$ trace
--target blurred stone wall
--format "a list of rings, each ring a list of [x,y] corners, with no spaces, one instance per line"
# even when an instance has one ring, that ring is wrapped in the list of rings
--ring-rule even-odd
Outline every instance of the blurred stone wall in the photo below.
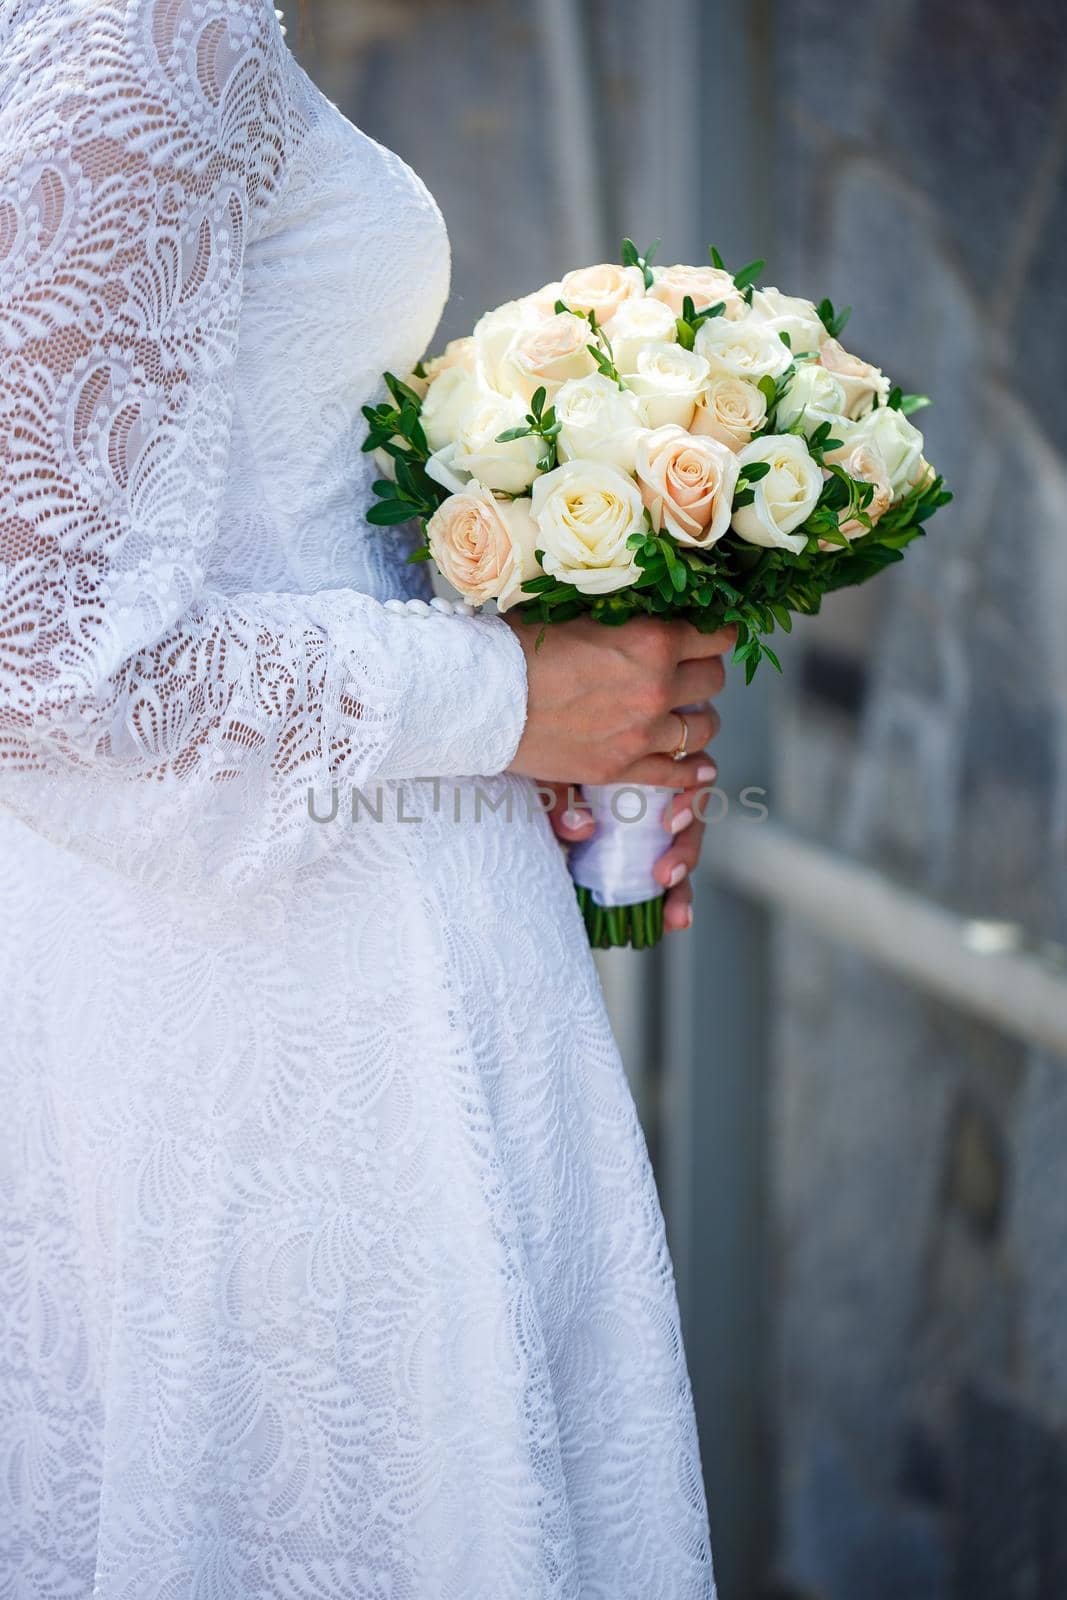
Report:
[[[793,0],[776,8],[774,56],[782,119],[776,161],[778,275],[791,289],[857,305],[844,340],[938,403],[917,419],[957,498],[899,569],[872,590],[838,598],[791,659],[777,744],[779,819],[974,917],[1008,920],[1025,940],[1067,942],[1067,443],[1061,366],[1067,334],[1067,57],[1064,9],[1052,0],[936,0],[843,7],[828,0]],[[1067,1061],[1050,1059],[949,1012],[790,920],[778,929],[774,1118],[779,1349],[780,1570],[805,1592],[831,1600],[1059,1600],[1067,1587]]]

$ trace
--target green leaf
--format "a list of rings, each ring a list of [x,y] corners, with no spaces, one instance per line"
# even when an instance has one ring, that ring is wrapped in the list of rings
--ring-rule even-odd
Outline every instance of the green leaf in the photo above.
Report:
[[[387,372],[383,376],[387,387],[398,407],[403,407],[405,401],[413,403],[417,409],[421,407],[421,399],[411,388],[393,375]]]
[[[537,389],[534,393],[531,400],[531,413],[535,418],[539,420],[547,398],[547,390],[542,386]]]
[[[932,403],[928,396],[916,394],[902,394],[900,408],[904,415],[910,415],[928,406]]]
[[[738,272],[733,275],[736,288],[743,290],[755,284],[766,263],[760,258],[749,263]]]
[[[770,463],[762,461],[754,461],[743,465],[737,478],[739,482],[743,480],[748,483],[754,483],[765,477],[770,471]]]
[[[523,425],[506,430],[501,434],[497,436],[495,442],[510,442],[519,438],[531,436],[535,431],[530,425]]]
[[[407,564],[417,564],[431,559],[431,552],[428,546],[422,546],[413,551],[407,558]]]
[[[848,321],[852,310],[851,306],[844,307],[840,313],[836,313],[832,303],[828,298],[824,298],[815,309],[828,334],[835,338],[840,335]]]
[[[726,270],[724,260],[715,246],[711,245],[709,249],[710,258],[713,266],[721,270]]]
[[[379,501],[372,505],[366,513],[366,520],[371,524],[377,526],[391,526],[410,521],[417,509],[407,502],[393,500],[391,501]]]
[[[777,399],[777,387],[774,377],[764,376],[759,379],[757,386],[767,402],[768,409],[773,408]]]

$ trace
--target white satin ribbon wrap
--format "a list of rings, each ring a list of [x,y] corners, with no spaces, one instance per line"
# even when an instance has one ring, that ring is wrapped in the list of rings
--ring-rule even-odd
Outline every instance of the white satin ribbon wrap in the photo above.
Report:
[[[582,794],[597,824],[596,832],[589,840],[570,847],[569,868],[574,881],[591,892],[597,905],[608,908],[632,905],[660,897],[665,891],[652,874],[656,862],[672,842],[663,826],[664,814],[676,790],[633,785],[583,785]],[[679,707],[679,713],[704,710],[704,704]]]
[[[674,791],[633,785],[583,785],[583,796],[598,826],[590,840],[571,846],[569,858],[570,872],[576,883],[590,890],[597,905],[610,908],[637,904],[660,896],[665,892],[653,875],[653,866],[671,842],[663,826],[663,817]]]

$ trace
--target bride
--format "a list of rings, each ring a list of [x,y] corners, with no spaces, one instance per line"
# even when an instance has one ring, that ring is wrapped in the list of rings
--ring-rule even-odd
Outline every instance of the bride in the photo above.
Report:
[[[707,783],[714,769],[702,753],[675,767],[679,706],[716,695],[728,636],[705,639],[683,624],[560,625],[540,652],[522,625],[382,602],[419,594],[404,538],[367,530],[368,462],[359,452],[360,412],[384,368],[408,369],[430,341],[446,294],[450,258],[439,212],[413,173],[347,122],[297,67],[267,0],[0,0],[0,968],[4,1021],[0,1173],[0,1593],[22,1600],[708,1600],[714,1591],[691,1396],[657,1194],[560,851],[528,780]],[[318,822],[308,795],[375,784],[404,804]],[[683,793],[659,876],[676,884],[700,846]],[[715,733],[711,707],[689,717],[694,750]],[[669,921],[688,922],[685,886],[676,888]]]

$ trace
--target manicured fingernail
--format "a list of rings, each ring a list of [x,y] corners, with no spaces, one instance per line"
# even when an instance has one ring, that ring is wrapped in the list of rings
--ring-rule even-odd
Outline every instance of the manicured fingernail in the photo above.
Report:
[[[713,764],[700,765],[697,769],[696,776],[698,784],[713,783],[717,776],[718,768]]]
[[[670,830],[672,834],[677,834],[690,825],[693,820],[693,813],[691,809],[687,807],[672,816]]]
[[[684,926],[687,928],[692,927],[694,914],[692,903],[685,908],[685,921]]]
[[[569,830],[577,830],[584,826],[588,819],[588,814],[572,809],[566,809],[561,816],[561,824]]]
[[[672,870],[668,881],[669,887],[673,888],[678,886],[686,877],[688,869],[684,863],[677,863]]]

